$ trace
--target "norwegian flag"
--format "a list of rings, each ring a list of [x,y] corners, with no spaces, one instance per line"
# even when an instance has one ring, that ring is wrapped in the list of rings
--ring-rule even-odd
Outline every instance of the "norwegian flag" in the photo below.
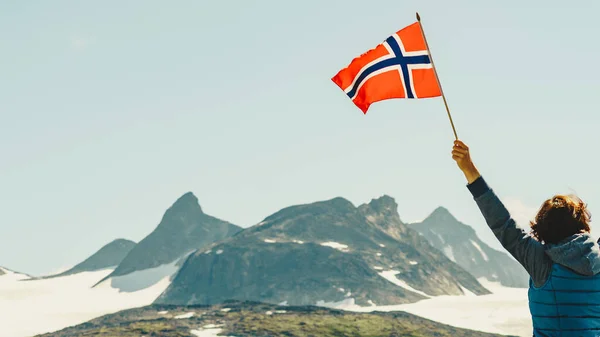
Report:
[[[354,59],[351,63],[332,78],[333,82],[343,90],[359,109],[365,114],[372,103],[395,98],[402,99],[416,99],[442,96],[421,27],[419,22],[415,22],[389,37],[375,48]]]

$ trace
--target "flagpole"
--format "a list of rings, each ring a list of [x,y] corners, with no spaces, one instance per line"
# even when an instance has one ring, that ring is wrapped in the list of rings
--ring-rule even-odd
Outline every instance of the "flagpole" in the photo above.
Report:
[[[441,95],[450,121],[455,137],[456,140],[458,140],[457,132],[456,131],[450,112],[445,96],[442,89],[441,83],[438,76],[437,71],[434,64],[433,58],[430,51],[425,34],[425,33],[422,26],[420,17],[417,11],[416,16],[417,20],[419,24],[428,53],[431,63],[433,69],[435,74],[438,85],[440,89]]]

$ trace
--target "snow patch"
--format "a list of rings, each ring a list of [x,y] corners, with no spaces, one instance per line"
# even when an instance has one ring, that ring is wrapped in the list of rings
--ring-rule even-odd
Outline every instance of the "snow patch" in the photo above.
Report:
[[[382,248],[385,248],[385,245],[384,244],[380,244],[378,245]]]
[[[372,300],[368,300],[368,303],[372,306],[376,306],[376,305]]]
[[[19,281],[30,278],[24,275],[10,272],[0,278],[0,316],[3,322],[1,330],[2,336],[24,337],[53,332],[71,326],[83,323],[97,317],[127,309],[149,305],[171,284],[168,275],[150,286],[136,292],[124,292],[111,286],[109,280],[93,288],[97,282],[110,274],[113,270],[107,269],[93,272],[84,272],[66,276],[46,279]],[[143,274],[136,273],[132,276],[137,277]]]
[[[11,270],[4,268],[0,267],[0,269],[5,273],[2,275],[0,275],[0,284],[5,283],[14,282],[29,279],[31,278],[27,275],[15,272]]]
[[[409,264],[412,265],[416,265],[419,263],[415,261],[409,261]]]
[[[478,296],[463,286],[461,285],[459,285],[461,289],[465,296]]]
[[[218,255],[222,254],[223,252],[223,250],[219,250],[215,253]]]
[[[345,289],[343,288],[338,288],[339,291],[343,293],[344,291],[345,293]]]
[[[470,240],[472,244],[480,253],[485,261],[489,261],[489,259],[488,257],[482,249],[475,241],[471,240]]]
[[[206,329],[211,329],[223,327],[223,325],[222,324],[218,325],[214,324],[208,324],[206,325],[201,328]]]
[[[446,243],[444,239],[440,234],[436,233],[435,233],[436,235],[440,240],[443,246],[444,244],[445,246],[445,242]]]
[[[189,313],[179,315],[174,317],[176,319],[187,319],[193,317],[195,314],[195,312],[187,312]]]
[[[266,315],[271,315],[274,313],[272,311],[268,311],[267,310]]]
[[[382,270],[385,268],[378,266],[374,266],[373,269],[378,270]]]
[[[349,291],[348,291],[345,296],[345,297],[349,297],[353,294]]]
[[[528,288],[511,288],[503,286],[500,281],[491,281],[484,277],[482,277],[477,279],[480,284],[491,292],[495,294],[497,294],[501,293],[507,289],[510,291],[515,289],[522,290],[528,290]]]
[[[444,247],[443,250],[444,256],[445,254],[447,258],[456,263],[456,261],[453,252],[452,247],[448,246]]]
[[[228,312],[232,309],[230,308],[224,308],[219,311],[226,312]]]
[[[383,312],[404,311],[428,319],[456,327],[491,333],[524,337],[530,337],[532,323],[528,305],[527,288],[511,288],[505,287],[496,282],[490,282],[480,277],[479,282],[486,288],[490,290],[493,294],[477,296],[454,296],[448,295],[431,297],[415,303],[383,306],[369,306],[361,307],[350,301],[345,301],[334,303],[324,303],[326,307],[355,312]]]
[[[288,301],[286,301],[288,300],[284,301],[278,304],[280,306],[288,306]]]
[[[163,315],[165,315],[169,312],[167,311],[159,311],[158,314]]]
[[[176,273],[179,268],[177,265],[178,259],[173,262],[153,268],[133,272],[125,275],[112,277],[99,284],[98,286],[105,286],[109,284],[112,288],[117,289],[121,292],[136,292],[153,286],[165,280],[169,283],[172,276]]]
[[[400,273],[399,271],[391,270],[387,271],[386,271],[379,273],[380,276],[391,282],[396,285],[401,287],[412,292],[419,294],[427,298],[428,298],[432,297],[423,292],[413,288],[404,281],[397,278],[396,275]]]
[[[326,302],[322,300],[320,300],[316,302],[316,306],[329,307],[333,308],[348,307],[352,307],[356,306],[354,298],[348,298],[338,302]]]
[[[305,242],[298,240],[293,240],[293,242],[298,244],[302,244]]]
[[[323,246],[325,246],[340,250],[340,251],[345,252],[346,252],[349,250],[347,245],[336,242],[329,241],[331,242],[325,242],[320,244]]]
[[[191,334],[197,337],[224,337],[219,335],[222,332],[221,325],[218,326],[213,324],[209,324],[199,329],[195,329],[191,330],[190,331]]]
[[[276,310],[275,313],[280,314],[284,314],[288,312],[285,310]]]
[[[209,250],[207,251],[205,251],[204,254],[209,254],[213,251]]]
[[[380,253],[375,254],[379,257],[383,255]]]
[[[276,243],[277,241],[269,239],[265,239],[264,242],[267,243]]]

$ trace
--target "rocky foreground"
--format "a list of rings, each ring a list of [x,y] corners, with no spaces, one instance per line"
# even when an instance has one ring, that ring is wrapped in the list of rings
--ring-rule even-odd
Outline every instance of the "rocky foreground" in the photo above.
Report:
[[[485,336],[490,337],[498,335],[456,328],[422,318],[403,312],[379,313],[355,313],[309,306],[296,307],[272,305],[248,302],[230,302],[223,305],[209,306],[179,306],[157,305],[123,311],[98,318],[83,324],[39,336],[48,337],[71,337],[75,336],[118,337],[160,336],[165,337],[222,336],[316,336],[320,337],[347,336],[352,337],[399,336],[418,337],[433,336],[442,337],[446,336],[463,337]]]

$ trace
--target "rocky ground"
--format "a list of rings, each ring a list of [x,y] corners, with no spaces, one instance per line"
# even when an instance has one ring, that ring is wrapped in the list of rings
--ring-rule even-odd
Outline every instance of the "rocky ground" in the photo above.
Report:
[[[278,306],[248,302],[231,302],[223,305],[211,306],[177,306],[157,305],[124,311],[104,316],[85,323],[56,332],[41,335],[38,337],[63,337],[84,336],[107,337],[151,337],[234,336],[254,337],[263,336],[316,336],[320,337],[347,336],[353,337],[400,336],[416,337],[435,336],[469,337],[480,336],[492,337],[497,335],[456,328],[438,323],[403,312],[381,313],[356,313],[306,306],[300,307]]]

